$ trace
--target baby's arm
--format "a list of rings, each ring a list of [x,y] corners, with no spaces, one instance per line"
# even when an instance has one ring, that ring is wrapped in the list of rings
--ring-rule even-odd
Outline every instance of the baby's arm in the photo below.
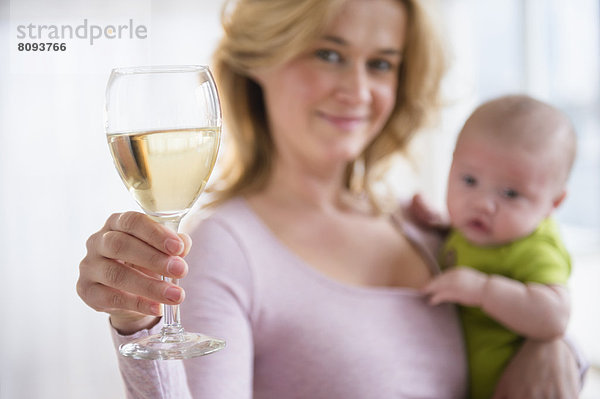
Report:
[[[424,288],[424,292],[430,296],[430,304],[438,304],[444,302],[453,302],[466,306],[474,306],[479,307],[491,317],[517,333],[530,338],[539,339],[552,339],[563,335],[567,326],[570,310],[570,300],[566,288],[560,285],[546,285],[535,283],[524,283],[498,275],[489,275],[467,267],[455,267],[435,278]]]

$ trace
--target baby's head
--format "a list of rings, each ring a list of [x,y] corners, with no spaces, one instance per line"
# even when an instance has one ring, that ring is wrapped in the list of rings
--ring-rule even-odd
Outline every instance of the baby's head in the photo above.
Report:
[[[567,180],[575,157],[576,139],[573,127],[568,118],[556,108],[527,96],[512,95],[494,99],[478,107],[466,122],[457,140],[448,182],[447,203],[452,225],[474,244],[491,246],[504,244],[529,235],[565,198]]]

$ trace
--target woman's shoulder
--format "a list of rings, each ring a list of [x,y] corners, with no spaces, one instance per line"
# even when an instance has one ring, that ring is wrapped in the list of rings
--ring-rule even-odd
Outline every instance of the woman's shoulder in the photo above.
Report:
[[[240,197],[235,197],[214,207],[204,207],[199,209],[187,217],[183,229],[187,234],[193,234],[200,229],[210,228],[215,225],[237,226],[238,222],[243,224],[245,220],[249,219],[251,215],[244,199]]]
[[[444,236],[444,232],[437,228],[426,226],[418,221],[415,215],[411,214],[409,201],[399,201],[396,208],[390,214],[391,219],[401,233],[416,247],[427,262],[432,270],[436,273],[440,270],[437,261],[437,257],[442,245]]]
[[[225,202],[224,202],[213,208],[203,209],[196,213],[187,221],[183,231],[189,234],[194,242],[201,240],[209,240],[215,244],[223,246],[227,243],[234,245],[246,251],[254,252],[256,247],[268,247],[267,244],[273,241],[270,237],[269,232],[261,222],[244,197],[235,197]],[[223,241],[223,243],[215,243],[215,241]]]

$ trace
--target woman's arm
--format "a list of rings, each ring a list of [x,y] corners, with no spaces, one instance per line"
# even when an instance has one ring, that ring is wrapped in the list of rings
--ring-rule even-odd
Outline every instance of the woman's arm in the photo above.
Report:
[[[185,370],[182,361],[178,360],[159,361],[137,360],[122,356],[117,353],[117,359],[128,399],[187,399],[191,398],[187,383]],[[160,323],[150,330],[145,330],[139,331],[131,335],[121,335],[113,327],[112,332],[113,342],[116,347],[133,339],[160,332],[161,325]]]
[[[540,339],[554,339],[563,335],[567,327],[570,310],[570,304],[568,292],[564,287],[557,285],[545,285],[534,283],[524,283],[498,275],[489,275],[467,267],[455,267],[435,278],[424,288],[424,292],[431,296],[430,301],[433,305],[444,302],[452,302],[467,306],[478,306],[491,317],[517,333],[529,338]]]
[[[189,388],[193,398],[228,399],[248,399],[252,397],[253,387],[253,371],[254,349],[252,329],[254,297],[253,292],[254,284],[245,250],[237,233],[231,230],[228,224],[219,220],[210,219],[205,221],[191,234],[194,243],[187,258],[190,273],[181,282],[187,293],[186,299],[181,306],[182,322],[187,331],[201,333],[226,340],[226,347],[214,354],[184,361]]]
[[[187,332],[201,333],[224,339],[227,346],[220,351],[206,356],[182,361],[142,361],[118,356],[120,370],[126,387],[128,398],[182,398],[243,399],[252,397],[253,355],[252,330],[250,325],[251,281],[246,256],[234,236],[221,224],[210,219],[202,222],[192,234],[194,243],[186,259],[189,266],[189,274],[180,282],[186,293],[186,298],[181,307],[182,323]],[[160,322],[150,330],[139,331],[130,336],[121,335],[113,329],[113,338],[116,346],[138,337],[158,332],[161,327]]]
[[[579,361],[573,349],[562,339],[547,341],[539,341],[528,339],[509,363],[499,381],[492,399],[547,399],[551,398],[574,399],[578,397],[583,384],[583,378],[587,369],[586,365]]]

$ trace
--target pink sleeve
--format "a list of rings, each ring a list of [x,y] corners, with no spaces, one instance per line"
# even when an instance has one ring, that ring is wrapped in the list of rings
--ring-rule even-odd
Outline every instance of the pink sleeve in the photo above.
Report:
[[[191,398],[187,386],[185,372],[181,361],[159,361],[139,360],[123,357],[117,351],[118,362],[119,366],[126,390],[127,398],[132,399],[153,399],[157,398],[166,399],[182,399]],[[139,332],[128,336],[124,336],[117,333],[115,329],[111,327],[113,340],[116,347],[131,340],[159,332],[161,327],[160,323],[151,330],[143,330]]]
[[[223,350],[203,357],[181,361],[148,361],[127,359],[119,355],[119,365],[129,398],[153,398],[240,399],[252,397],[253,355],[253,344],[249,317],[251,280],[244,253],[232,234],[218,222],[206,219],[192,235],[193,246],[186,259],[189,265],[189,273],[180,283],[186,291],[186,298],[181,307],[182,323],[186,331],[202,333],[226,340],[226,346]],[[126,338],[113,331],[114,343],[118,345],[136,337],[158,332],[161,326],[160,322],[151,332],[144,330]]]
[[[186,299],[182,306],[182,318],[184,327],[189,331],[199,332],[226,340],[226,348],[208,356],[185,361],[189,387],[194,398],[227,399],[243,399],[252,397],[254,347],[251,325],[252,280],[247,257],[235,234],[217,220],[210,219],[204,221],[192,235],[193,243],[191,251],[187,257],[189,268],[189,275],[181,282],[186,292]]]

